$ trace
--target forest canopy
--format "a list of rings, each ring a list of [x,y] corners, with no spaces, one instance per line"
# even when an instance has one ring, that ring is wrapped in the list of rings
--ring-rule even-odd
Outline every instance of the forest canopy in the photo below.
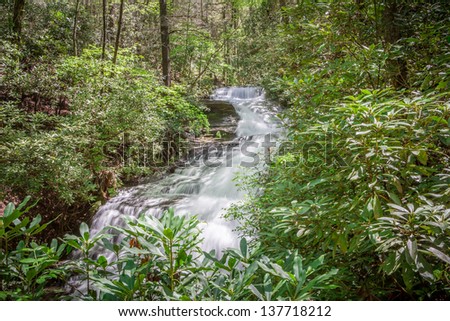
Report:
[[[448,300],[450,291],[450,5],[448,1],[362,0],[309,1],[305,0],[5,0],[0,4],[0,127],[0,300],[56,299],[125,300]],[[170,209],[161,217],[123,218],[127,226],[114,230],[125,237],[121,244],[106,231],[93,235],[88,226],[94,213],[123,186],[154,175],[164,175],[180,159],[162,146],[165,141],[183,144],[210,131],[202,100],[216,88],[227,86],[259,86],[284,110],[278,115],[286,131],[287,148],[281,149],[264,171],[237,177],[238,183],[249,195],[230,209],[226,217],[237,222],[241,241],[238,249],[227,249],[221,258],[200,248],[199,218],[178,216]],[[142,145],[152,145],[159,161],[130,161]],[[87,282],[85,292],[66,288],[67,280],[76,275]],[[115,260],[92,256],[93,247],[103,247],[116,255]],[[66,260],[76,252],[79,259]]]

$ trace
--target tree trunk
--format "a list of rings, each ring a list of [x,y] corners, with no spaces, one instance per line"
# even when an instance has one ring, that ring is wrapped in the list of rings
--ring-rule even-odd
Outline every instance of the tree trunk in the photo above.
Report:
[[[119,47],[121,28],[122,28],[123,10],[124,4],[124,0],[121,0],[120,4],[117,31],[115,42],[114,54],[113,59],[113,64],[116,64],[117,56]]]
[[[77,27],[79,11],[80,0],[76,0],[75,15],[74,19],[73,36],[73,48],[74,56],[76,56],[78,55],[77,36]]]
[[[224,41],[224,58],[227,65],[231,64],[229,52],[229,41],[230,37],[225,37],[223,41]],[[223,30],[223,34],[227,34],[228,29],[227,14],[226,9],[227,11],[227,6],[224,5],[222,8],[222,12]],[[226,68],[222,68],[222,77],[225,83],[227,82],[227,77],[228,73]]]
[[[102,0],[102,18],[103,22],[102,39],[102,50],[101,59],[104,60],[105,58],[106,40],[107,21],[106,13],[107,1],[108,0]]]
[[[384,39],[386,43],[390,44],[394,44],[401,39],[402,34],[401,33],[400,25],[397,18],[399,11],[398,5],[396,0],[387,0],[385,6],[383,14],[384,26]],[[391,80],[394,87],[396,88],[407,87],[408,79],[408,72],[406,62],[401,56],[400,58],[390,59],[387,62]]]
[[[109,12],[107,15],[107,43],[109,43],[113,41],[112,36],[114,34],[115,28],[115,20],[114,20],[116,8],[116,5],[113,1],[109,6]]]
[[[191,74],[191,50],[189,50],[189,37],[191,18],[190,20],[191,10],[191,0],[186,0],[188,1],[187,14],[186,32],[185,39],[185,54],[184,63],[182,69],[183,70],[185,75],[187,75],[187,79],[189,79]]]
[[[200,19],[203,23],[204,18],[203,11],[203,0],[200,0]]]
[[[289,22],[288,15],[284,12],[283,8],[287,7],[287,0],[279,0],[279,8],[281,16],[281,22],[285,24]]]
[[[22,24],[24,12],[25,0],[16,0],[14,1],[13,14],[13,32],[16,36],[17,42],[20,42],[22,33]]]
[[[172,85],[171,84],[170,71],[170,56],[169,58],[170,50],[169,27],[169,21],[167,11],[167,0],[159,0],[160,10],[160,18],[161,40],[162,65],[164,85],[168,86]]]

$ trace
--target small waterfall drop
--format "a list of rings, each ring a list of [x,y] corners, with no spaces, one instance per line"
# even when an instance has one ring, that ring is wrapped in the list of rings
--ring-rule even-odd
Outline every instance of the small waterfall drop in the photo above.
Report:
[[[205,251],[215,250],[219,254],[223,249],[238,246],[237,234],[233,231],[237,223],[225,220],[222,216],[228,207],[233,203],[243,199],[245,193],[238,189],[234,180],[235,176],[238,171],[260,170],[264,160],[263,156],[255,156],[264,150],[263,144],[269,134],[273,142],[280,132],[279,122],[277,118],[275,107],[266,101],[263,89],[256,87],[231,87],[217,89],[211,97],[212,101],[228,101],[235,109],[238,119],[234,137],[232,141],[225,144],[219,144],[203,153],[197,158],[195,166],[181,166],[163,178],[152,182],[125,189],[101,207],[94,217],[91,228],[94,233],[109,225],[118,226],[122,224],[121,216],[126,215],[138,216],[142,213],[159,217],[167,208],[172,207],[177,215],[197,215],[202,224],[203,241],[202,246]]]

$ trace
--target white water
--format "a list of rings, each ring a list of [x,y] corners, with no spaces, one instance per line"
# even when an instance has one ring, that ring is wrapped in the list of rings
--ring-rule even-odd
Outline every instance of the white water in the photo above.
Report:
[[[245,156],[242,152],[242,145],[254,144],[246,151],[251,152],[263,151],[260,145],[264,140],[264,135],[273,134],[275,138],[280,131],[274,108],[265,99],[263,89],[255,87],[233,87],[217,89],[210,99],[230,101],[239,116],[234,143],[226,146],[230,147],[222,153],[217,153],[214,149],[210,149],[208,161],[221,166],[206,166],[203,158],[199,158],[200,165],[175,169],[175,173],[169,174],[160,180],[124,190],[117,196],[101,207],[94,217],[91,228],[94,233],[109,225],[117,226],[122,224],[122,215],[129,215],[136,216],[142,213],[159,217],[167,208],[172,207],[177,215],[197,215],[202,224],[203,241],[202,248],[207,251],[214,249],[219,254],[224,248],[237,246],[237,234],[233,231],[236,226],[235,222],[226,221],[222,216],[228,207],[233,203],[243,199],[245,193],[238,189],[234,180],[236,173],[240,171],[261,170],[264,158],[260,156],[260,162],[251,168],[241,166],[243,161],[248,162],[253,161],[253,157]],[[231,150],[230,145],[236,146]]]

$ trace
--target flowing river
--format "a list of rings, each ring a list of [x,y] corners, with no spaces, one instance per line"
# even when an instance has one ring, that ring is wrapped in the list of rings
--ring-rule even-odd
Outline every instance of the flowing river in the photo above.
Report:
[[[230,205],[243,199],[246,193],[237,187],[234,178],[239,171],[258,171],[264,169],[265,153],[270,151],[281,131],[277,117],[277,107],[267,101],[263,89],[256,87],[231,87],[217,89],[207,104],[211,109],[210,116],[215,119],[212,129],[216,126],[216,136],[227,136],[216,143],[206,145],[198,155],[162,178],[148,183],[125,189],[101,207],[94,217],[91,227],[92,231],[96,232],[109,225],[117,226],[122,224],[121,216],[126,215],[138,216],[142,213],[159,217],[167,208],[172,207],[177,215],[197,215],[202,224],[203,241],[202,248],[207,251],[214,250],[219,254],[224,248],[237,246],[237,236],[234,230],[236,223],[223,218],[223,214]],[[222,113],[214,111],[215,106],[221,106]],[[228,106],[230,111],[224,113],[223,109]],[[227,130],[232,132],[227,135]]]

